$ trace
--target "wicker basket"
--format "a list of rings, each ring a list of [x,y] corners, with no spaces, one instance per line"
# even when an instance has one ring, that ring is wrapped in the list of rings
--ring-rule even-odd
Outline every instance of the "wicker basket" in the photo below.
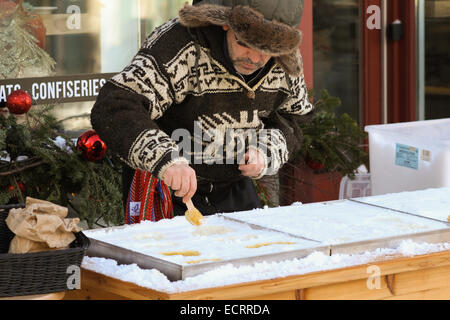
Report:
[[[68,287],[69,276],[73,276],[73,271],[68,273],[68,266],[76,266],[80,267],[83,258],[90,243],[87,237],[81,232],[75,234],[76,240],[72,242],[69,249],[45,252],[21,254],[8,254],[9,245],[14,235],[7,226],[5,221],[11,208],[23,208],[25,205],[10,205],[8,206],[0,206],[0,297],[5,297],[31,295],[67,291],[72,289]]]

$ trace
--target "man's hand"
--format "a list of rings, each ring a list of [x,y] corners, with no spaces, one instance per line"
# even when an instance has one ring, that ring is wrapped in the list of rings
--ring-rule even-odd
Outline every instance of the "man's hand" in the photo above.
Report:
[[[242,175],[253,178],[257,177],[261,174],[265,167],[265,161],[263,155],[258,150],[254,149],[249,149],[249,151],[244,155],[245,164],[240,164],[239,166],[239,170],[241,170]]]
[[[165,170],[163,177],[165,184],[175,191],[175,196],[183,198],[183,203],[185,203],[191,199],[195,193],[197,189],[197,185],[196,174],[193,168],[186,164],[182,163],[176,163]]]

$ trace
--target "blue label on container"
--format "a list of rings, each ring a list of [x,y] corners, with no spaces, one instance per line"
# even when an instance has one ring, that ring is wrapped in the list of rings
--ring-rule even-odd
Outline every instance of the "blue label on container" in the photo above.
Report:
[[[419,149],[414,147],[409,146],[400,144],[396,144],[396,159],[395,161],[396,165],[418,170],[419,162]]]

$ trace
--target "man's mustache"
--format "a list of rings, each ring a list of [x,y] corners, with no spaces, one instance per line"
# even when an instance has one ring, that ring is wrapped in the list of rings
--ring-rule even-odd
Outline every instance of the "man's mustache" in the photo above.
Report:
[[[253,66],[258,69],[262,67],[263,65],[260,63],[255,64],[254,62],[249,59],[245,59],[239,58],[240,59],[233,60],[234,65],[235,64],[240,63],[242,63]]]

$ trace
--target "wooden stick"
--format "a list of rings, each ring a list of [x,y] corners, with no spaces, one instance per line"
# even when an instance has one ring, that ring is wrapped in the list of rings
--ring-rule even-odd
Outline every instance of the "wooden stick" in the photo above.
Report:
[[[189,210],[196,210],[196,209],[191,199],[187,202],[186,201],[186,205],[188,209]]]
[[[18,173],[26,170],[40,165],[44,163],[44,161],[38,161],[40,162],[33,163],[29,165],[25,166],[9,171],[4,172],[0,172],[0,176],[6,176]]]

